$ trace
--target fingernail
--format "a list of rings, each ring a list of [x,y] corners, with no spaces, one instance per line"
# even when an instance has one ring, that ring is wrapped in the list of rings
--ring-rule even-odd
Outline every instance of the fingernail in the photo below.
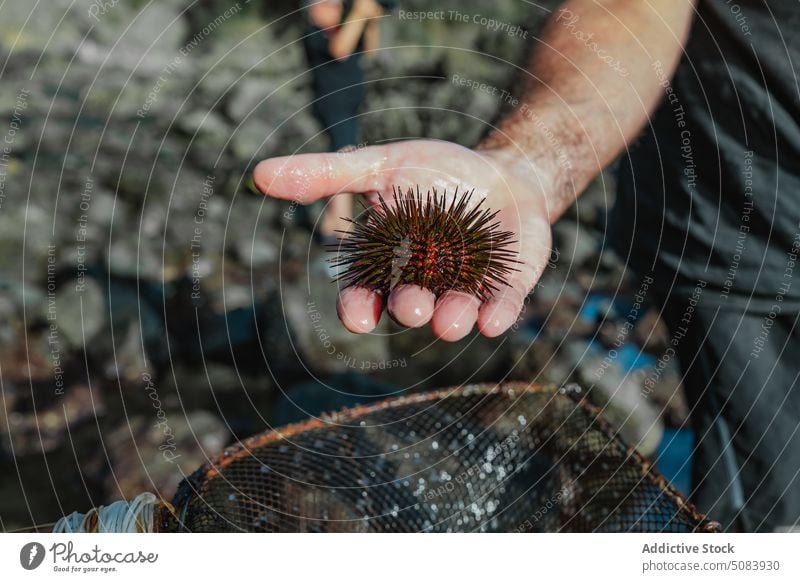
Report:
[[[517,306],[505,300],[502,300],[485,305],[479,318],[479,328],[482,334],[491,338],[496,337],[504,333],[515,323],[520,311]]]
[[[431,291],[416,285],[405,285],[395,288],[390,294],[387,305],[387,309],[395,321],[402,325],[413,328],[420,327],[428,323],[433,315],[435,304],[435,296]]]

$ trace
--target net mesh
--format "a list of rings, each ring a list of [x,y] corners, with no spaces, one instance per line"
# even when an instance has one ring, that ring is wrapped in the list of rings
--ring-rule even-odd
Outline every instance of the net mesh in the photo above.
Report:
[[[624,445],[575,387],[561,388],[520,384],[470,386],[390,399],[373,406],[360,407],[257,435],[228,450],[183,481],[173,501],[174,512],[163,512],[160,531],[178,530],[198,532],[243,531],[268,532],[552,532],[556,531],[661,532],[717,531],[718,525],[699,513],[634,450]]]

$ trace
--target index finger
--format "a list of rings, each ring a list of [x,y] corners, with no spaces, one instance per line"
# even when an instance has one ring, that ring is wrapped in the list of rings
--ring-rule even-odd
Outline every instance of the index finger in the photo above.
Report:
[[[341,192],[360,193],[384,190],[389,182],[385,170],[388,165],[390,151],[384,146],[372,146],[349,152],[293,155],[271,158],[260,162],[256,167],[253,174],[254,183],[262,193],[275,198],[295,201],[304,205]]]

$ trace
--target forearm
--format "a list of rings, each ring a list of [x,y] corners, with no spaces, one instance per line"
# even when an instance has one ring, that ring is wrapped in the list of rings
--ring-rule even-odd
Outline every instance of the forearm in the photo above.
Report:
[[[615,159],[628,143],[636,137],[663,94],[662,81],[653,64],[659,62],[664,75],[671,76],[679,59],[694,12],[694,0],[570,0],[554,13],[531,57],[528,72],[506,118],[477,146],[517,160],[511,166],[523,179],[540,180],[543,172],[552,185],[546,202],[551,223],[556,220],[603,167]]]
[[[371,53],[379,48],[380,44],[380,35],[379,20],[372,20],[367,26],[364,33],[364,49],[366,56],[372,56]]]
[[[337,32],[332,38],[329,45],[329,51],[335,59],[346,59],[354,52],[369,20],[353,12],[345,20]]]

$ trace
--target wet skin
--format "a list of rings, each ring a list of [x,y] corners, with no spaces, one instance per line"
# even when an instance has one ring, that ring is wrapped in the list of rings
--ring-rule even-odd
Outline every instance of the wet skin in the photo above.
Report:
[[[420,327],[429,323],[436,336],[447,341],[457,341],[468,335],[476,324],[483,335],[490,337],[499,336],[510,328],[519,316],[525,298],[532,289],[547,263],[551,247],[551,232],[545,193],[549,180],[544,172],[530,172],[536,162],[493,150],[474,151],[452,143],[428,140],[412,140],[389,145],[368,147],[348,154],[307,154],[274,158],[263,161],[255,168],[254,181],[260,190],[271,197],[305,204],[343,192],[363,193],[371,203],[377,202],[377,192],[388,193],[394,185],[404,190],[418,185],[423,192],[432,186],[452,196],[456,188],[476,191],[472,199],[486,198],[485,207],[499,211],[500,228],[517,233],[520,268],[508,278],[508,286],[501,287],[482,305],[478,298],[463,293],[447,292],[437,298],[429,291],[414,285],[406,285],[393,289],[387,299],[364,288],[352,287],[341,290],[337,303],[339,317],[347,329],[355,333],[368,333],[376,327],[385,306],[396,321],[408,327]],[[542,176],[534,181],[518,179],[520,162],[526,164],[525,175]]]

